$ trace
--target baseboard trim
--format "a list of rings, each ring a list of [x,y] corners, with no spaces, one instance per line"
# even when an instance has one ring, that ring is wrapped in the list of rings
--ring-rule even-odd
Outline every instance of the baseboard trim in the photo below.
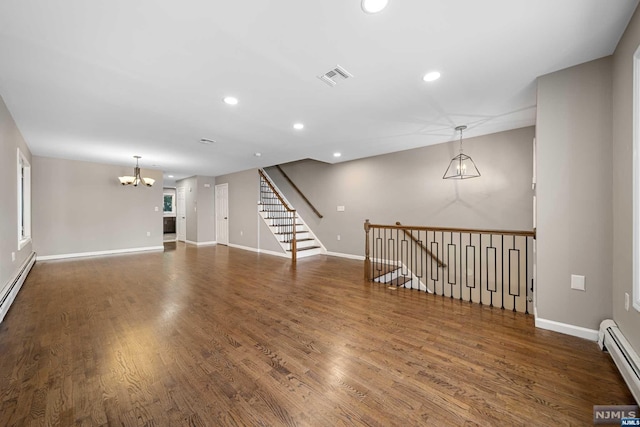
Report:
[[[271,255],[280,257],[285,258],[291,258],[291,256],[290,254],[280,253],[275,251],[267,250],[263,250],[261,249],[257,251],[259,252],[259,253]]]
[[[366,260],[364,256],[349,254],[334,252],[326,252],[326,255],[331,256],[344,258],[362,261]]]
[[[286,258],[290,258],[290,255],[269,250],[260,249],[234,244],[229,243],[228,246],[234,248],[248,251],[256,253],[260,253],[265,254],[282,257]]]
[[[32,252],[30,256],[25,261],[17,273],[3,288],[6,288],[6,293],[0,297],[0,323],[2,322],[12,304],[36,261],[36,253]]]
[[[134,248],[100,251],[85,252],[79,253],[61,254],[57,255],[37,256],[37,261],[42,261],[75,258],[97,256],[131,253],[137,252],[158,251],[163,251],[165,246],[152,246],[150,247],[146,247]]]
[[[538,318],[536,316],[535,322],[535,326],[539,328],[553,331],[589,340],[594,342],[598,341],[598,330],[594,330],[582,327],[549,320]]]
[[[193,245],[200,247],[201,246],[208,246],[217,245],[217,242],[215,241],[199,242],[189,241],[185,241],[185,243]]]

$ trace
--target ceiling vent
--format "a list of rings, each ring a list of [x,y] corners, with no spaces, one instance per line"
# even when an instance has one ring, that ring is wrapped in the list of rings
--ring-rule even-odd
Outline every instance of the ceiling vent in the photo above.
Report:
[[[334,87],[337,83],[336,79],[341,80],[347,79],[354,76],[338,64],[335,68],[329,71],[322,75],[319,75],[318,78],[329,86]]]

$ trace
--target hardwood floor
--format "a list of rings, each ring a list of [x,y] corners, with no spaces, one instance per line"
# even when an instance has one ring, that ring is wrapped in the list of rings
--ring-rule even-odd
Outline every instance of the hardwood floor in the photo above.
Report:
[[[291,270],[289,260],[220,246],[198,248],[172,243],[165,252],[37,263],[0,328],[0,426],[73,425],[233,426],[237,425],[314,426],[365,425],[369,426],[528,425],[542,426],[592,425],[592,405],[635,403],[608,355],[599,351],[596,343],[533,328],[533,316],[493,309],[410,290],[395,290],[363,281],[362,262],[322,256],[299,260],[297,270]]]

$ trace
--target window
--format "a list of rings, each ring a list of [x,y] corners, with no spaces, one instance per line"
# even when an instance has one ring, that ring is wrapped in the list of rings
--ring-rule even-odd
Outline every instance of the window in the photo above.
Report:
[[[27,244],[31,241],[31,168],[29,162],[18,148],[17,155],[17,185],[18,225],[18,250],[22,249]]]
[[[166,193],[164,193],[164,200],[163,204],[164,206],[163,211],[165,215],[175,214],[174,194]]]

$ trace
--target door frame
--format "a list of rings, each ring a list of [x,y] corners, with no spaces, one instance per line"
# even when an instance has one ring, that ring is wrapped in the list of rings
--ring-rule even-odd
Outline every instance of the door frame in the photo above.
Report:
[[[229,220],[228,197],[228,183],[215,185],[214,193],[215,209],[215,221],[216,243],[228,246],[229,244]],[[224,194],[224,204],[219,203],[219,198],[222,198],[222,194]],[[224,227],[225,233],[220,233],[221,227]],[[221,236],[226,236],[226,240],[221,240]],[[223,187],[225,191],[222,193]],[[222,211],[226,209],[226,213]],[[224,216],[224,218],[220,218],[220,216]]]
[[[187,235],[186,200],[186,187],[176,187],[176,241],[180,241],[185,242],[187,238],[186,233]],[[184,224],[184,234],[182,235],[180,234],[181,228],[181,219]],[[180,193],[182,193],[182,198],[180,197]],[[179,217],[182,215],[182,218]]]

